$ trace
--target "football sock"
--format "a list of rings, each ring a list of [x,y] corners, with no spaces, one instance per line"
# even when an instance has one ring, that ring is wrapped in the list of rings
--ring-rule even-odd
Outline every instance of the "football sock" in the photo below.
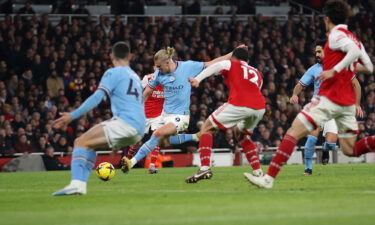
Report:
[[[201,167],[207,168],[205,167],[210,167],[210,159],[213,142],[212,139],[212,135],[210,134],[202,134],[200,138],[199,149],[200,156],[201,162]]]
[[[158,155],[160,151],[160,147],[156,146],[158,147],[155,147],[153,151],[151,153],[151,164],[154,164],[154,166],[158,158]]]
[[[125,156],[129,159],[132,159],[136,152],[136,148],[135,150],[134,145],[132,145],[130,146],[129,147],[127,152],[127,156]]]
[[[324,142],[323,147],[323,151],[335,150],[336,146],[336,143],[326,142]]]
[[[83,172],[83,177],[82,177],[84,182],[87,182],[89,177],[91,173],[92,168],[95,166],[96,158],[96,151],[92,150],[86,150],[86,157],[87,159],[86,166]]]
[[[150,140],[149,140],[140,147],[140,148],[134,157],[131,159],[132,165],[133,166],[136,164],[132,162],[137,162],[145,157],[158,145],[159,141],[155,136],[151,136]]]
[[[370,152],[375,152],[375,136],[368,136],[356,142],[353,151],[353,156],[358,157],[362,155],[363,154]]]
[[[172,145],[176,145],[184,143],[190,141],[198,141],[199,139],[196,134],[177,134],[179,135],[171,136],[170,139],[170,144]]]
[[[312,169],[313,156],[315,151],[315,146],[318,139],[317,138],[317,137],[310,135],[308,135],[307,140],[305,144],[305,153],[304,151],[305,165],[306,163],[305,169]]]
[[[243,151],[249,163],[253,170],[261,169],[260,168],[260,164],[255,144],[252,142],[249,136],[246,136],[240,143],[243,149]]]
[[[275,155],[270,164],[267,174],[272,177],[275,178],[279,172],[280,168],[285,164],[291,155],[297,142],[297,140],[293,137],[287,134],[286,134],[281,143]]]
[[[71,165],[71,180],[76,180],[85,181],[84,176],[86,168],[87,159],[87,155],[86,151],[87,151],[85,148],[77,147],[73,149]]]

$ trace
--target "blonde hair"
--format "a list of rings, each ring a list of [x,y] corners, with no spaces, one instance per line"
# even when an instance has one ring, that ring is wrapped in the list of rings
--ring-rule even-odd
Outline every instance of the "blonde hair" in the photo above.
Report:
[[[162,49],[157,52],[154,57],[154,60],[169,60],[173,58],[175,51],[175,49],[171,47],[167,47],[166,49]]]

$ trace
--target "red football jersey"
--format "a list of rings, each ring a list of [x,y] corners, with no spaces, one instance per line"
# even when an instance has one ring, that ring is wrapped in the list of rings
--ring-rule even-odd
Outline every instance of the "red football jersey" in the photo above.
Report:
[[[246,63],[242,61],[236,60],[231,60],[230,63],[231,64],[229,70],[222,70],[221,73],[223,75],[225,82],[229,89],[229,94],[228,103],[237,106],[246,107],[254,109],[264,109],[266,101],[260,90],[263,84],[263,80],[260,72],[255,68],[250,66]]]
[[[354,89],[352,84],[352,80],[355,75],[355,70],[351,72],[350,68],[344,68],[344,69],[336,73],[333,77],[322,82],[318,95],[325,96],[333,102],[340,105],[351,105],[355,104],[355,96]],[[330,34],[328,40],[324,48],[323,70],[330,70],[336,65],[346,56],[346,52],[344,52],[337,50],[332,50],[329,45],[330,41]],[[337,30],[341,31],[348,37],[354,41],[359,47],[361,49],[362,45],[358,38],[348,30],[343,28],[338,28]],[[341,40],[339,35],[339,37],[337,41]],[[356,64],[352,67],[355,68]]]
[[[160,84],[155,88],[154,88],[152,92],[149,96],[147,100],[145,102],[145,112],[146,118],[153,118],[158,117],[162,113],[164,101],[164,93],[163,88],[161,84]],[[146,84],[146,86],[148,82],[151,78],[153,74],[149,74],[143,77],[142,83]]]

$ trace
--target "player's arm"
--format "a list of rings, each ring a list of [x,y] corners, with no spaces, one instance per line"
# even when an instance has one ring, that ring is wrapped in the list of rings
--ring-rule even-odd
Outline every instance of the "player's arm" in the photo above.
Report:
[[[193,87],[199,87],[199,83],[206,78],[219,73],[220,72],[224,70],[229,70],[231,66],[231,62],[229,60],[225,60],[216,63],[206,68],[199,74],[194,78],[189,78],[189,81]]]
[[[292,97],[290,99],[290,103],[295,104],[297,104],[299,99],[298,100],[298,95],[300,94],[304,87],[306,87],[314,82],[314,73],[317,73],[315,72],[314,71],[314,67],[310,67],[301,78],[297,84],[294,88]]]
[[[369,57],[362,43],[361,46],[361,55],[359,59],[360,59],[360,63],[357,64],[357,66],[356,71],[360,73],[367,74],[372,74],[373,72],[373,65],[370,58]]]
[[[106,93],[104,90],[99,87],[92,95],[85,100],[81,106],[72,112],[70,113],[64,112],[60,113],[61,117],[53,121],[54,127],[59,128],[63,125],[69,123],[73,120],[77,119],[78,118],[82,115],[86,113],[94,108],[101,102],[104,97]]]
[[[329,45],[332,50],[334,50],[341,51],[346,53],[345,57],[337,64],[331,69],[326,71],[322,71],[318,78],[317,79],[321,80],[325,80],[333,77],[336,73],[341,71],[345,68],[347,68],[353,64],[361,55],[361,50],[355,42],[344,34],[344,33],[337,31],[331,35],[330,38]],[[355,68],[350,68],[353,69]]]
[[[354,80],[353,78],[352,82],[354,89],[356,101],[356,115],[360,117],[361,118],[363,118],[364,112],[363,114],[363,110],[362,110],[360,105],[361,97],[361,87],[358,80],[354,76]]]
[[[293,94],[291,98],[290,99],[290,103],[295,104],[299,103],[298,102],[298,95],[300,94],[304,87],[301,83],[296,83],[298,84],[294,87],[293,92]]]
[[[146,101],[153,90],[154,88],[153,89],[150,85],[146,85],[146,86],[143,92],[143,102],[144,102]]]
[[[223,56],[217,58],[208,62],[205,62],[204,66],[207,68],[208,67],[216,63],[220,62],[224,60],[230,60],[232,56],[233,52],[231,52]],[[249,48],[245,45],[240,45],[236,48],[247,48],[245,49]]]

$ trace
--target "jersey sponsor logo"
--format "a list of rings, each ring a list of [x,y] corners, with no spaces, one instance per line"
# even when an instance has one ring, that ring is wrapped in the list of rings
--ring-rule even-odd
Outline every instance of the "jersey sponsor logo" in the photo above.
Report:
[[[171,91],[169,92],[173,91],[177,91],[180,90],[184,88],[184,85],[180,85],[178,86],[165,86],[163,87],[165,91]]]

